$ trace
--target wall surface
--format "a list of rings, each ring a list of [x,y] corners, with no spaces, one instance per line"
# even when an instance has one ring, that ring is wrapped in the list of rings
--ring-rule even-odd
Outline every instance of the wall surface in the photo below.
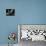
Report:
[[[17,24],[46,24],[46,0],[0,0],[0,44],[4,44],[8,43],[8,41],[7,37],[10,31],[11,32],[18,32],[17,29]],[[8,8],[14,8],[16,12],[15,16],[6,16],[6,9]],[[17,43],[17,40],[16,41]]]

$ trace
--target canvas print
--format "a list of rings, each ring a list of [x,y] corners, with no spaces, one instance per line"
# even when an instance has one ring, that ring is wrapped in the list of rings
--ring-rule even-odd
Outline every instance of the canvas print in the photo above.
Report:
[[[6,16],[15,16],[15,9],[6,9]]]

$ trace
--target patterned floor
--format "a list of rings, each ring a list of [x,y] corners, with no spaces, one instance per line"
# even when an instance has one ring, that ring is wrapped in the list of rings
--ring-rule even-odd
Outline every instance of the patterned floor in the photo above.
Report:
[[[25,41],[22,40],[20,43],[20,46],[46,46],[46,42],[44,41],[34,41],[32,42],[31,40]]]

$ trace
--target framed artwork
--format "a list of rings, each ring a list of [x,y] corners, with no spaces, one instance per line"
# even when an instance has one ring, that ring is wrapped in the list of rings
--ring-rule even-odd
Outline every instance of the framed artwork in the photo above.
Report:
[[[15,9],[6,9],[6,16],[15,16]]]

